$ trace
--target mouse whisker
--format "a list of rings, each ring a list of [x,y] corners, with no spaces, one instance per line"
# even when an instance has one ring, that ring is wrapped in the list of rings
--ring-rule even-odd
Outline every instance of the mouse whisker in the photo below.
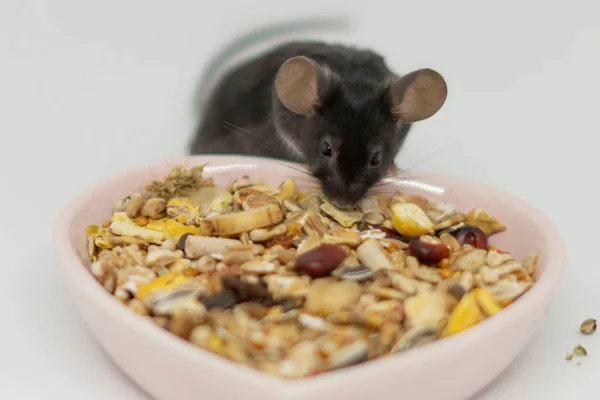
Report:
[[[307,176],[312,177],[312,174],[306,170],[304,170],[301,168],[289,165],[282,162],[276,162],[279,164],[287,168],[289,168],[297,171]]]
[[[317,180],[309,178],[297,177],[289,177],[297,181],[311,183],[316,184],[320,183]]]
[[[236,135],[239,133],[244,133],[254,140],[255,143],[260,146],[276,155],[278,154],[276,150],[266,145],[262,142],[262,138],[248,130],[227,122],[224,122],[225,125],[233,131]]]
[[[398,171],[395,173],[390,173],[389,177],[394,177],[403,172],[410,170],[424,162],[430,159],[441,151],[446,149],[451,146],[456,145],[456,140],[451,141],[453,142],[449,142],[440,146],[436,149],[433,149],[430,153],[415,160],[403,166],[398,165]]]

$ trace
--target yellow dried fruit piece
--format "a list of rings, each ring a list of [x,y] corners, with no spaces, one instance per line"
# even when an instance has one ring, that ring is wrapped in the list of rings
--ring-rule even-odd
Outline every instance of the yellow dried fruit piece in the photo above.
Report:
[[[166,234],[175,240],[178,240],[183,234],[189,233],[195,235],[199,235],[200,233],[199,229],[194,226],[184,224],[171,219],[168,219],[164,224],[164,230]]]
[[[141,239],[151,243],[157,244],[161,244],[165,239],[164,233],[152,230],[138,225],[131,220],[123,222],[117,221],[113,221],[110,225],[110,229],[115,235],[124,236],[129,236],[137,239]]]
[[[471,292],[464,295],[458,304],[451,313],[444,334],[446,336],[450,336],[465,330],[475,325],[481,321],[483,317],[478,305],[475,293]]]
[[[488,212],[484,210],[479,208],[475,208],[470,211],[465,217],[465,223],[468,225],[475,226],[479,228],[488,236],[505,230],[506,226],[501,223],[492,215]]]
[[[132,220],[127,216],[125,212],[115,212],[112,217],[111,221],[114,222],[115,222],[123,223],[128,222]]]
[[[481,288],[476,288],[473,292],[479,305],[484,312],[487,316],[491,316],[503,310],[499,303],[495,300],[493,296],[488,290]]]
[[[144,241],[156,244],[160,244],[165,240],[165,236],[163,232],[152,230],[138,225],[123,212],[113,214],[112,222],[109,228],[115,235],[126,236],[144,240]]]
[[[434,225],[423,210],[415,204],[411,203],[398,203],[391,206],[392,218],[392,224],[394,229],[401,234],[408,237],[413,237],[425,234],[429,232],[433,229]]]
[[[115,245],[111,243],[104,238],[100,236],[101,237],[97,237],[94,242],[97,247],[105,249],[112,249],[116,246]]]
[[[151,293],[158,291],[168,291],[172,290],[178,286],[188,283],[190,280],[186,277],[180,274],[169,274],[159,277],[144,285],[140,287],[137,291],[137,297],[141,299]]]
[[[88,239],[92,238],[100,234],[101,228],[97,225],[89,225],[85,230],[85,234]]]
[[[295,195],[296,191],[296,187],[294,179],[286,179],[280,186],[275,193],[272,193],[272,195],[282,202],[287,199],[291,198]]]
[[[145,228],[157,231],[164,231],[166,226],[166,222],[169,221],[173,221],[170,219],[162,219],[158,220],[150,219],[148,223],[145,227]]]

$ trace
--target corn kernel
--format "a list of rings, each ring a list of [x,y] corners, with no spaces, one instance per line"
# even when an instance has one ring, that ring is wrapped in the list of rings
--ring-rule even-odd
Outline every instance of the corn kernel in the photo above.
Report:
[[[453,276],[454,273],[455,272],[451,270],[446,268],[447,269],[442,269],[440,270],[440,274],[443,279],[448,279]]]
[[[492,294],[487,290],[482,288],[478,288],[473,291],[479,305],[484,312],[487,316],[491,316],[501,311],[502,309],[496,300],[494,299]]]
[[[456,307],[451,312],[445,332],[445,336],[450,336],[465,330],[479,323],[483,318],[474,293],[471,292],[464,295]]]
[[[449,259],[447,258],[443,258],[439,263],[440,268],[444,269],[449,267]]]
[[[512,274],[517,278],[518,283],[519,282],[524,282],[529,280],[529,276],[523,271],[517,271]]]
[[[137,297],[141,299],[142,298],[151,293],[158,290],[163,291],[168,291],[173,289],[178,286],[189,282],[188,278],[179,274],[168,274],[161,277],[155,279],[139,288],[137,292]]]
[[[384,318],[380,315],[370,315],[369,317],[368,315],[366,322],[370,327],[378,329],[379,328],[386,322]]]
[[[193,277],[197,275],[198,275],[198,271],[192,268],[187,268],[182,272],[183,276],[189,277]]]
[[[148,225],[149,221],[147,217],[140,216],[140,217],[135,218],[134,222],[139,225],[141,226],[145,226]]]
[[[408,237],[412,237],[428,233],[435,226],[422,209],[415,204],[409,203],[398,203],[391,207],[392,215],[392,224],[395,230],[401,234]]]
[[[515,300],[509,299],[504,299],[499,302],[499,304],[501,308],[505,308],[511,304]]]

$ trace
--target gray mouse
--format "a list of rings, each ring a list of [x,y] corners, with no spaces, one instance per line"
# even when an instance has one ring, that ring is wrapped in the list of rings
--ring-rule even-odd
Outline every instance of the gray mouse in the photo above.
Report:
[[[448,87],[439,72],[427,68],[400,75],[390,70],[382,56],[370,50],[343,45],[308,41],[290,41],[280,44],[245,62],[234,65],[218,82],[206,100],[201,122],[190,146],[190,154],[237,154],[261,156],[302,163],[319,183],[324,194],[333,204],[341,208],[351,208],[378,182],[387,176],[413,124],[436,114],[446,101]],[[229,51],[240,48],[253,40],[261,42],[268,35],[276,35],[283,30],[322,27],[331,27],[331,20],[307,20],[294,23],[290,22],[245,35],[241,41],[229,47]],[[211,83],[205,78],[205,87]]]

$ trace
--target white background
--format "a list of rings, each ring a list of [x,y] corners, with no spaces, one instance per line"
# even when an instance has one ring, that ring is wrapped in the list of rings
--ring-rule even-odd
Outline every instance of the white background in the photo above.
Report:
[[[582,319],[600,316],[597,173],[600,169],[598,147],[600,103],[599,6],[597,1],[508,0],[503,2],[396,0],[386,5],[373,1],[227,1],[207,2],[195,1],[58,0],[50,1],[0,0],[0,169],[2,176],[0,234],[2,257],[0,263],[0,399],[73,398],[96,400],[147,399],[105,357],[81,322],[61,281],[52,244],[52,228],[59,211],[73,196],[97,180],[141,163],[180,156],[195,125],[191,101],[204,60],[224,43],[250,27],[286,17],[343,12],[357,17],[354,29],[340,38],[345,42],[369,46],[384,54],[392,67],[402,73],[426,66],[440,70],[449,82],[449,99],[440,114],[416,126],[404,151],[400,165],[434,154],[416,169],[460,175],[498,186],[534,204],[552,219],[564,235],[569,255],[566,278],[539,333],[506,373],[477,398],[486,399],[557,399],[597,397],[597,385],[591,377],[600,375],[600,333],[582,339],[577,330]],[[582,366],[566,362],[562,357],[580,340],[590,351]]]

